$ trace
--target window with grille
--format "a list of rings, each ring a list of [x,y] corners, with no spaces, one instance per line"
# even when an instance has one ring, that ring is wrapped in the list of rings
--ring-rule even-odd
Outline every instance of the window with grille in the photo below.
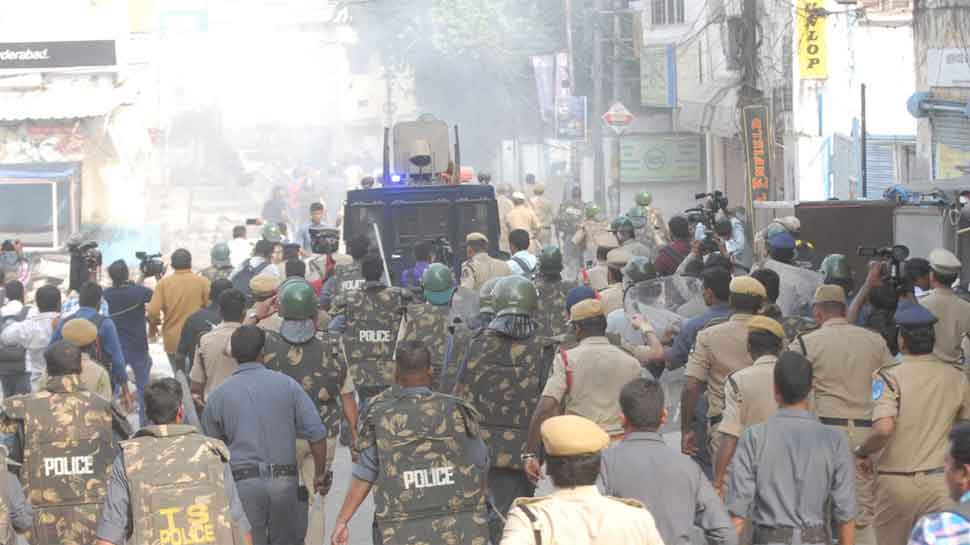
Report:
[[[912,9],[912,0],[862,0],[858,3],[865,11],[867,15],[893,13],[897,13],[910,10]]]
[[[680,24],[684,23],[684,0],[651,0],[651,20],[653,26]]]

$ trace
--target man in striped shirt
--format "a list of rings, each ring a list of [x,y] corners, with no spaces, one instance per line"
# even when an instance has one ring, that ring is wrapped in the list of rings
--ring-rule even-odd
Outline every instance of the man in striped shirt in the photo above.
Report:
[[[963,545],[970,544],[970,425],[965,424],[954,427],[950,434],[950,448],[946,455],[944,471],[951,498],[958,503],[948,510],[926,515],[918,520],[911,534],[909,541],[909,545]]]

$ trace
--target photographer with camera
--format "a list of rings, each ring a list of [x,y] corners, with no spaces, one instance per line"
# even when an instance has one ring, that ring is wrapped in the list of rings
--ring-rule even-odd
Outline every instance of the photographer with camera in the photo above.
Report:
[[[307,263],[307,279],[319,296],[324,284],[331,276],[338,265],[352,264],[352,257],[338,253],[339,239],[339,233],[337,229],[320,226],[311,226],[308,231],[311,239],[310,251],[313,253]]]
[[[891,353],[895,355],[899,353],[895,315],[899,302],[903,300],[916,301],[912,285],[903,273],[903,264],[910,252],[906,246],[898,245],[893,247],[873,248],[859,247],[858,254],[864,257],[875,257],[879,259],[870,262],[867,278],[858,291],[849,308],[847,321],[860,325],[881,334],[886,342]]]
[[[152,300],[153,291],[141,285],[132,283],[129,277],[129,268],[124,260],[117,260],[109,266],[108,273],[112,281],[113,286],[105,290],[103,296],[108,305],[110,315],[115,324],[125,361],[134,370],[138,399],[140,424],[146,425],[144,401],[144,391],[149,379],[152,362],[149,352],[147,334],[146,305]]]
[[[185,355],[178,355],[177,350],[183,326],[188,317],[209,303],[210,281],[192,272],[192,258],[188,250],[180,248],[172,252],[171,263],[174,272],[160,280],[148,307],[149,332],[152,337],[157,336],[158,325],[162,324],[165,351],[168,355],[173,371],[186,371]]]
[[[706,241],[713,252],[713,245],[710,244],[708,234],[709,230],[713,230],[718,237],[723,240],[727,252],[726,256],[736,260],[741,257],[746,247],[746,241],[744,224],[732,214],[728,213],[727,208],[729,203],[727,197],[720,190],[712,193],[695,194],[695,198],[706,200],[700,208],[704,218],[696,223],[694,234],[695,240]]]

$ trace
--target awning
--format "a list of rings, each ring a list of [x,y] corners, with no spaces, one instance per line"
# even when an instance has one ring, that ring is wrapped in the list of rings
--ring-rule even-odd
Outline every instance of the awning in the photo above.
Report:
[[[94,81],[85,77],[77,77],[69,80],[52,83],[36,89],[0,91],[0,121],[18,121],[32,119],[65,119],[95,117],[105,115],[124,102],[123,93],[114,87],[109,79],[98,79]]]

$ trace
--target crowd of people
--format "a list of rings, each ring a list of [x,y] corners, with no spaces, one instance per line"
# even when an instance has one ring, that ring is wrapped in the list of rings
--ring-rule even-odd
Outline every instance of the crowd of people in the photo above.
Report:
[[[369,495],[375,503],[374,544],[687,544],[701,536],[711,544],[970,544],[970,425],[970,382],[962,366],[970,327],[970,304],[955,290],[962,264],[944,248],[903,263],[898,278],[876,259],[857,286],[845,255],[832,254],[813,267],[796,218],[780,218],[754,236],[752,271],[740,264],[748,243],[743,224],[722,212],[706,223],[677,214],[666,221],[644,192],[629,212],[609,222],[576,191],[555,212],[537,183],[531,196],[498,187],[502,255],[491,255],[488,233],[466,233],[459,275],[422,240],[413,247],[414,264],[389,286],[387,264],[366,235],[356,236],[339,252],[340,230],[326,222],[321,204],[308,206],[307,225],[287,239],[273,217],[253,242],[242,225],[211,251],[209,267],[199,269],[186,249],[171,252],[170,271],[151,289],[132,279],[123,260],[108,265],[109,288],[92,279],[81,285],[71,306],[52,285],[39,287],[29,306],[22,281],[8,275],[0,318],[0,381],[3,391],[1,431],[11,472],[0,475],[0,544],[28,535],[30,543],[165,543],[347,544],[351,520]],[[333,528],[324,529],[324,500],[336,479],[349,483]],[[150,343],[159,337],[175,377],[151,379]],[[351,448],[353,469],[335,476],[331,466],[341,443]],[[667,446],[662,434],[680,422],[681,448]],[[544,469],[555,490],[535,497]],[[687,378],[677,400],[669,376],[680,373]],[[695,287],[674,298],[674,285]],[[640,293],[666,296],[639,302]]]

